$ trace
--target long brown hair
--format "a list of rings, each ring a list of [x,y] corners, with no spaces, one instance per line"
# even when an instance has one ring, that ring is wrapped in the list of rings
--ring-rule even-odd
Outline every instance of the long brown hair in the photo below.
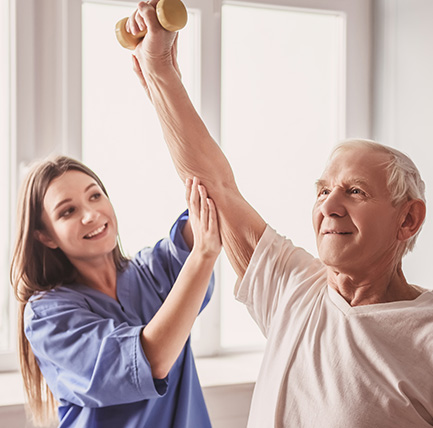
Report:
[[[24,325],[23,316],[25,307],[31,296],[41,291],[46,291],[60,285],[73,282],[76,274],[75,268],[60,249],[51,249],[42,244],[35,236],[36,231],[43,230],[42,218],[42,211],[43,201],[47,190],[52,180],[71,170],[75,170],[85,173],[94,179],[108,197],[107,191],[98,176],[89,168],[77,160],[64,156],[58,156],[37,163],[32,167],[22,185],[18,202],[17,225],[17,232],[11,267],[11,282],[19,305],[18,312],[18,338],[20,365],[29,404],[36,425],[42,426],[56,419],[56,402],[43,377],[29,343],[24,333]],[[119,240],[113,252],[113,259],[118,270],[124,270],[128,259],[123,254]]]

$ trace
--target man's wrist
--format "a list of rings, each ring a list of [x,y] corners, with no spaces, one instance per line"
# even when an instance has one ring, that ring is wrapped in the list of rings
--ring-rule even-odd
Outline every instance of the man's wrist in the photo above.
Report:
[[[159,79],[163,79],[164,80],[174,78],[178,78],[178,74],[174,66],[171,58],[163,57],[159,58],[155,58],[149,59],[145,57],[138,57],[140,63],[142,67],[142,71],[146,79],[148,78]]]

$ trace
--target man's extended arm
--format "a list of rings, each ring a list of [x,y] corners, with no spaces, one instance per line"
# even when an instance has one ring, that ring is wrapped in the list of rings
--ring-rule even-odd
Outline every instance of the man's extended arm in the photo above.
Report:
[[[194,176],[198,176],[217,206],[222,240],[226,252],[237,274],[242,277],[247,267],[255,247],[265,228],[265,222],[241,195],[236,185],[230,165],[217,143],[212,138],[203,122],[195,110],[181,81],[176,59],[176,36],[162,29],[157,21],[154,8],[158,0],[152,0],[149,4],[141,2],[134,16],[129,22],[130,27],[141,20],[148,28],[148,34],[135,51],[134,68],[149,96],[157,112],[168,147],[178,173],[183,181]]]

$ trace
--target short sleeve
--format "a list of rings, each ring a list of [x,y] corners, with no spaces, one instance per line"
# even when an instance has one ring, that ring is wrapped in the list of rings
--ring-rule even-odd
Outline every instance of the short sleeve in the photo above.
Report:
[[[152,285],[151,293],[157,293],[161,300],[165,300],[176,280],[184,264],[190,253],[190,251],[183,237],[183,229],[189,217],[187,209],[178,218],[170,230],[169,238],[160,239],[154,247],[146,247],[139,252],[132,261],[142,278],[142,283]],[[213,293],[215,279],[213,273],[200,311],[208,304]]]
[[[153,380],[149,363],[144,354],[140,341],[141,326],[130,326],[126,323],[117,322],[113,319],[105,319],[86,308],[85,301],[69,290],[55,290],[49,293],[61,294],[54,299],[44,298],[28,303],[25,310],[25,332],[44,376],[55,398],[62,403],[68,402],[83,407],[100,407],[121,404],[159,397],[166,392],[167,380]]]
[[[281,301],[286,298],[288,293],[293,293],[309,277],[323,274],[323,265],[310,254],[301,248],[294,246],[292,242],[279,234],[268,225],[257,245],[244,276],[235,286],[235,298],[245,304],[248,310],[266,337],[270,326]]]

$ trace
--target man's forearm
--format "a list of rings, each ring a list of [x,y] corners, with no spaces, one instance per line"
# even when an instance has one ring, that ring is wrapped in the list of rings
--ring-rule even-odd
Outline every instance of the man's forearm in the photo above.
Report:
[[[194,176],[200,177],[201,182],[206,186],[210,195],[220,208],[220,204],[225,202],[221,200],[220,189],[236,188],[232,170],[223,152],[211,136],[194,107],[174,67],[166,66],[145,75],[146,80],[152,100],[162,126],[163,134],[178,173],[183,181]]]

